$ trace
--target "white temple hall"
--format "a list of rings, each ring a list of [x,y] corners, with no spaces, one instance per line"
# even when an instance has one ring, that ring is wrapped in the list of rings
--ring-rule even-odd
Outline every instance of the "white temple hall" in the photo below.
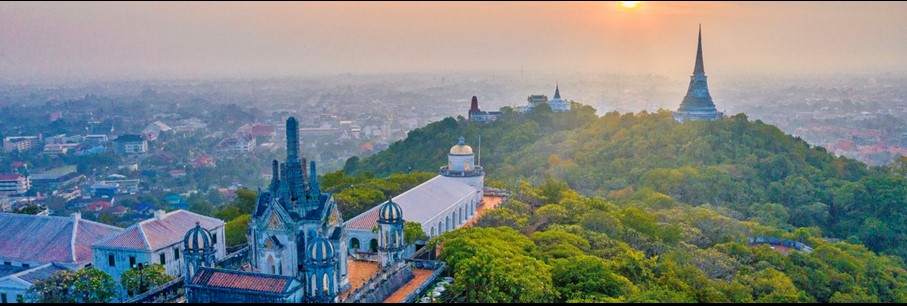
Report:
[[[483,198],[484,178],[484,169],[475,163],[475,156],[471,147],[465,144],[465,139],[460,137],[458,143],[450,149],[448,156],[448,165],[439,169],[439,175],[391,199],[395,203],[400,207],[406,220],[420,223],[427,236],[433,237],[458,228],[476,216],[476,211]],[[352,252],[377,252],[379,247],[378,234],[372,231],[378,224],[380,210],[385,205],[379,205],[344,223],[348,239],[346,244]],[[414,250],[410,247],[406,252],[407,256]]]

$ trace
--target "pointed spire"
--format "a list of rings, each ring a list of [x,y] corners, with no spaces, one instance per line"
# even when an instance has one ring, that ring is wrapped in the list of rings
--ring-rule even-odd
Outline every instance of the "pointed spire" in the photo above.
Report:
[[[310,181],[309,188],[310,186],[309,192],[311,197],[316,200],[320,198],[320,185],[318,179],[316,168],[316,164],[315,161],[310,161],[310,170],[309,177]]]
[[[701,27],[701,23],[699,27],[698,45],[697,50],[696,61],[693,74],[696,75],[704,75],[704,70],[702,50],[702,42]]]
[[[560,99],[559,86],[559,85],[556,81],[556,91],[554,95],[553,99]]]
[[[272,162],[272,179],[269,188],[269,189],[273,194],[277,190],[280,178],[279,173],[279,163],[275,158]]]
[[[287,153],[288,159],[298,157],[298,152],[299,148],[298,141],[298,124],[295,118],[291,116],[287,119],[286,124],[287,146]]]

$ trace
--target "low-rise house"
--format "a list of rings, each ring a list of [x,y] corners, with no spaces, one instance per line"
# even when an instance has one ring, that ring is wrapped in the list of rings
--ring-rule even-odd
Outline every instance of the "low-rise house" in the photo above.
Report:
[[[91,264],[93,258],[91,244],[113,235],[123,229],[83,219],[78,212],[69,217],[46,216],[0,213],[0,267],[0,303],[11,303],[25,300],[25,292],[38,280],[44,279],[59,271],[79,269]]]
[[[139,263],[163,265],[167,274],[181,276],[185,270],[185,263],[181,251],[183,239],[187,231],[198,224],[211,233],[216,252],[215,257],[218,261],[226,256],[224,222],[218,219],[204,216],[183,210],[178,210],[166,213],[162,210],[157,210],[153,218],[139,222],[111,236],[92,245],[94,267],[99,269],[110,275],[118,282],[122,273]]]
[[[43,280],[59,272],[72,269],[54,263],[50,263],[31,268],[25,268],[10,266],[0,266],[0,303],[23,303],[30,302],[27,292],[36,282]]]

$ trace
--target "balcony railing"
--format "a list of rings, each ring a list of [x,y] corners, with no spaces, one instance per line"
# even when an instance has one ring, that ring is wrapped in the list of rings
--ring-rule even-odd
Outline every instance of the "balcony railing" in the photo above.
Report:
[[[447,166],[442,166],[444,167],[440,167],[439,172],[442,175],[454,177],[466,177],[479,176],[484,174],[484,170],[482,166],[477,166],[473,169],[465,171],[461,171],[449,170]]]

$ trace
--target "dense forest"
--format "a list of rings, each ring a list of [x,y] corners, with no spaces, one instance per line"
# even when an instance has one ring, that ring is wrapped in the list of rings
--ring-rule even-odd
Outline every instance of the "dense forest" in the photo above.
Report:
[[[618,114],[614,111],[598,118],[591,107],[574,103],[571,112],[556,113],[542,107],[528,114],[517,114],[505,108],[503,118],[490,124],[476,125],[461,119],[449,118],[412,131],[405,140],[392,144],[389,149],[363,160],[351,159],[342,171],[348,175],[373,174],[378,177],[409,171],[434,171],[446,161],[446,153],[461,134],[481,155],[481,161],[489,178],[502,181],[509,188],[521,180],[539,184],[550,178],[565,182],[571,188],[586,196],[605,197],[612,193],[648,189],[667,195],[679,202],[695,206],[708,205],[712,210],[737,220],[748,220],[791,231],[803,227],[813,228],[823,237],[867,245],[870,250],[907,258],[907,249],[902,247],[907,241],[907,183],[902,166],[869,168],[861,162],[835,156],[758,120],[752,121],[742,114],[715,121],[702,121],[679,124],[672,119],[669,111]],[[481,134],[482,143],[479,151],[478,139]]]
[[[561,182],[551,180],[534,187],[523,181],[515,191],[514,198],[480,218],[476,227],[448,232],[434,239],[432,243],[441,243],[441,258],[448,263],[455,281],[441,300],[452,302],[907,302],[907,271],[901,258],[876,254],[862,245],[825,240],[817,228],[801,228],[791,231],[750,221],[740,221],[721,214],[709,205],[695,206],[679,203],[669,196],[649,189],[614,193],[606,198],[592,198],[580,195]],[[811,253],[790,250],[786,255],[765,244],[749,245],[747,237],[775,237],[800,241],[812,247]]]

